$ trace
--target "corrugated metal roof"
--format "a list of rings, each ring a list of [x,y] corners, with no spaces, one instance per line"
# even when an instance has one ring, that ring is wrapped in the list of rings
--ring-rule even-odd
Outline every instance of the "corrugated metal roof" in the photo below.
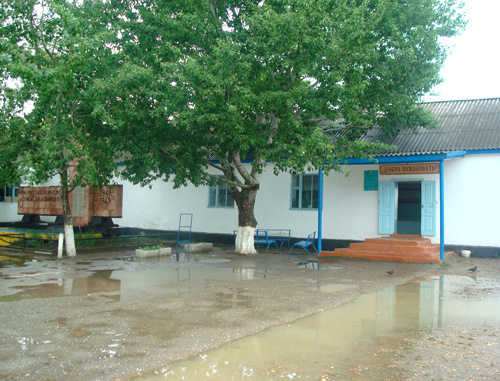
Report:
[[[397,135],[389,139],[378,125],[370,129],[360,138],[371,143],[377,141],[398,147],[394,150],[389,152],[381,152],[376,156],[401,156],[448,153],[453,152],[500,149],[500,98],[483,99],[454,101],[445,101],[424,103],[421,105],[438,118],[438,127],[433,129],[403,127]],[[348,136],[342,127],[343,119],[333,121],[323,120],[318,123],[324,128],[326,135],[333,139]],[[217,160],[216,155],[211,155],[208,160]],[[254,157],[249,154],[246,160],[250,160]]]
[[[367,132],[363,139],[367,141],[379,141],[394,145],[398,149],[381,155],[410,155],[444,153],[459,151],[466,151],[496,149],[500,149],[500,98],[422,103],[423,107],[432,113],[438,120],[438,127],[433,129],[418,128],[414,129],[405,127],[401,129],[399,133],[390,139],[386,137],[384,133],[380,127],[375,127]]]

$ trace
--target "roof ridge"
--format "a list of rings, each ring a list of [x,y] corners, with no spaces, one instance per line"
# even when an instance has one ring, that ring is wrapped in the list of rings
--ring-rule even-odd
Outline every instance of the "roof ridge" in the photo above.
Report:
[[[440,103],[467,102],[479,101],[492,100],[500,100],[500,95],[499,97],[495,97],[477,98],[466,99],[450,100],[428,101],[424,101],[418,103],[422,104]]]

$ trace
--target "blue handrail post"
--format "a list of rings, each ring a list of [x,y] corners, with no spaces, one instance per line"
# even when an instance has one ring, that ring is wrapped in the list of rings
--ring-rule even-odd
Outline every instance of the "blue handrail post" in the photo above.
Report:
[[[445,238],[444,207],[444,160],[440,160],[440,216],[440,260],[444,262],[444,253]]]
[[[323,201],[323,172],[320,168],[318,179],[319,177],[318,207],[318,244],[317,251],[318,249],[318,254],[320,254],[322,250],[322,223]]]

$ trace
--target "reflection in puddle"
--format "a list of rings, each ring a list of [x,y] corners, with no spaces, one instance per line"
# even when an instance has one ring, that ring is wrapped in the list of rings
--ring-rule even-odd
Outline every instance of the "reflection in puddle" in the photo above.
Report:
[[[226,292],[218,292],[214,294],[214,302],[218,309],[229,309],[239,307],[244,307],[248,308],[252,306],[252,297],[248,296],[246,290],[242,288],[228,288]]]
[[[28,261],[27,259],[13,256],[0,256],[0,268],[14,266],[23,266],[26,261]]]
[[[266,269],[243,268],[233,268],[233,273],[237,275],[237,277],[238,275],[240,280],[249,280],[258,278],[262,279],[267,278],[268,274],[268,270]]]
[[[469,293],[488,290],[487,281],[478,282],[468,277],[440,276],[415,283],[386,288],[375,293],[361,295],[355,302],[299,320],[288,326],[273,327],[261,333],[231,342],[217,349],[209,351],[197,357],[167,366],[142,379],[152,379],[160,375],[164,378],[177,380],[238,379],[249,377],[255,379],[319,379],[326,374],[334,378],[352,378],[352,369],[374,361],[374,355],[369,350],[379,343],[396,338],[404,332],[429,329],[455,323],[465,324],[500,323],[499,298],[498,291],[482,293],[482,297],[475,300],[463,297],[464,290]],[[381,355],[376,361],[383,360]]]
[[[14,295],[0,297],[0,301],[10,301],[34,298],[46,298],[68,296],[84,296],[95,293],[102,292],[114,292],[120,290],[120,280],[110,278],[114,270],[102,270],[95,271],[93,275],[83,278],[59,278],[55,283],[43,283],[35,285],[21,286],[17,286],[14,288],[21,291]]]
[[[310,269],[321,270],[321,264],[319,261],[315,260],[307,260],[309,261],[300,262],[299,261],[298,266]]]
[[[83,268],[75,272],[70,272],[63,270],[52,272],[36,272],[32,274],[23,273],[22,275],[16,275],[15,278],[46,276],[49,275],[54,276],[46,283],[39,283],[35,285],[12,286],[12,290],[18,291],[15,295],[0,296],[0,302],[14,301],[33,298],[48,298],[68,296],[86,296],[97,293],[107,293],[106,297],[113,301],[117,301],[128,292],[134,292],[145,290],[149,292],[185,294],[190,293],[192,284],[199,281],[233,281],[263,279],[268,277],[268,269],[242,268],[223,268],[208,266],[191,267],[187,266],[181,266],[176,268],[160,267],[154,269],[128,270],[91,270]],[[176,287],[170,286],[176,283]]]
[[[215,264],[220,263],[224,263],[231,262],[231,260],[230,259],[218,258],[209,258],[207,259],[203,259],[198,262],[200,263]]]

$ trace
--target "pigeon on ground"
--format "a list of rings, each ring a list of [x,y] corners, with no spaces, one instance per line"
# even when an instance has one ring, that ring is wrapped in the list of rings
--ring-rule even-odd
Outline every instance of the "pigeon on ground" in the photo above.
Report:
[[[477,270],[477,266],[475,266],[469,269],[468,270],[468,271],[475,272]]]
[[[386,274],[390,275],[393,275],[393,272],[395,271],[391,270],[386,272],[388,273]]]

